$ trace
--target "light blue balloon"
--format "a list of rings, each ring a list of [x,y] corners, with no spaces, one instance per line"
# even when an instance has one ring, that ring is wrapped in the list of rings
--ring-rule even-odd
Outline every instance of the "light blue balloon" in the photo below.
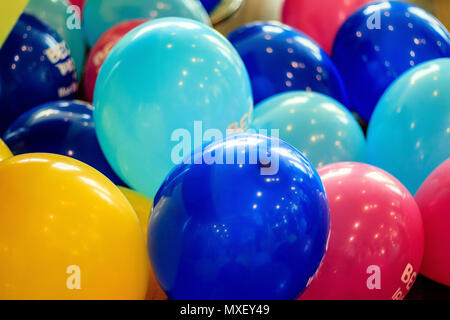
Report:
[[[159,187],[168,173],[181,158],[191,154],[194,148],[201,146],[208,138],[203,136],[207,129],[219,129],[223,135],[227,128],[240,127],[245,128],[245,124],[250,122],[253,105],[252,94],[249,78],[243,62],[231,44],[221,35],[206,25],[189,19],[177,18],[163,18],[148,22],[133,30],[114,46],[104,63],[99,74],[94,95],[94,116],[97,133],[101,146],[109,162],[118,175],[130,186],[153,199]],[[201,121],[202,132],[194,132],[194,121]]]
[[[25,12],[35,16],[58,32],[59,35],[65,40],[67,45],[71,52],[71,55],[74,60],[78,77],[81,78],[84,66],[86,55],[86,44],[83,32],[81,28],[80,16],[76,12],[69,8],[70,4],[67,0],[30,0],[25,8]]]
[[[83,19],[84,29],[90,46],[92,47],[105,31],[122,22],[133,19],[152,19],[168,17],[180,17],[192,19],[206,24],[210,26],[211,24],[208,14],[202,5],[198,0],[88,0],[85,5],[83,11]]]
[[[450,58],[441,58],[422,64],[408,71],[389,87],[377,105],[368,129],[368,156],[370,163],[384,169],[392,174],[406,186],[413,195],[432,171],[450,156]]]
[[[319,93],[302,91],[294,91],[276,95],[263,101],[255,107],[254,114],[253,129],[259,130],[264,129],[270,130],[279,129],[279,138],[290,144],[304,154],[316,168],[332,163],[347,161],[365,162],[366,158],[366,143],[362,129],[349,111],[340,103],[332,98]]]

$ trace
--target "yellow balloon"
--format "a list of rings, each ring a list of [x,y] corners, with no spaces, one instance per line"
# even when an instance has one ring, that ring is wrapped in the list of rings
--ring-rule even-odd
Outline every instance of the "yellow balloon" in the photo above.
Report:
[[[96,170],[74,159],[58,155],[48,154],[25,154],[8,159],[0,163],[0,299],[144,299],[147,291],[149,263],[144,236],[137,217],[128,201],[116,186]]]
[[[127,188],[119,187],[122,192],[130,203],[135,211],[138,217],[145,235],[147,237],[148,220],[152,209],[153,201],[147,197],[137,192]]]
[[[0,139],[0,161],[2,161],[11,157],[12,157],[12,153],[11,152],[5,143]]]
[[[132,190],[122,187],[118,187],[126,197],[134,209],[141,223],[142,228],[144,232],[147,236],[148,220],[151,212],[153,201],[141,194]],[[157,281],[152,268],[150,268],[148,289],[146,299],[149,300],[167,300],[167,297]]]

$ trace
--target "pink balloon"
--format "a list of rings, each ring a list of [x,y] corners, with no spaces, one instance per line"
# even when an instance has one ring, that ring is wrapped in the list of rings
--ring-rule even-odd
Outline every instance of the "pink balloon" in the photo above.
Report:
[[[108,55],[114,46],[129,32],[140,25],[148,21],[145,19],[135,19],[131,20],[128,20],[114,26],[105,32],[96,43],[89,53],[84,72],[84,96],[87,101],[92,102],[94,95],[95,87],[98,75],[102,66]]]
[[[327,53],[331,54],[333,43],[336,35],[340,27],[349,16],[360,7],[374,0],[286,0],[283,7],[282,16],[282,22],[295,28],[305,33],[314,39]]]
[[[331,231],[328,250],[316,277],[306,291],[299,299],[304,300],[374,300],[403,299],[413,285],[419,271],[423,255],[424,239],[423,225],[420,212],[414,198],[401,183],[385,171],[369,165],[360,163],[336,163],[319,168],[318,172],[321,177],[330,203]]]
[[[72,5],[76,5],[80,7],[82,10],[84,6],[84,5],[86,1],[87,0],[69,0],[69,1]]]
[[[417,192],[415,197],[421,211],[424,223],[425,237],[425,245],[424,256],[421,273],[427,277],[435,281],[445,285],[450,286],[450,158],[433,171],[431,174],[424,182]]]

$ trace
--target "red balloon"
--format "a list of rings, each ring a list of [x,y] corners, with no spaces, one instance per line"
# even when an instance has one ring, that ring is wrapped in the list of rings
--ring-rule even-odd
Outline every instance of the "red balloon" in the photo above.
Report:
[[[331,54],[333,43],[336,35],[343,22],[355,11],[362,6],[374,0],[286,0],[283,7],[282,16],[282,22],[295,28],[305,33],[315,40],[327,53]]]
[[[317,171],[321,177],[330,203],[331,231],[328,250],[316,277],[300,299],[305,300],[372,300],[403,299],[414,283],[422,261],[424,242],[424,231],[420,211],[413,197],[399,181],[381,169],[363,163],[338,163],[322,167]]]
[[[80,7],[82,10],[84,6],[84,5],[86,1],[87,0],[69,0],[69,1],[72,5],[76,5]]]
[[[450,191],[450,157],[434,171],[431,174],[424,182],[417,192],[415,197],[421,211],[424,223],[425,237],[425,247],[424,256],[421,273],[427,277],[435,281],[445,285],[450,286]]]
[[[124,22],[113,27],[107,31],[101,36],[92,49],[89,55],[84,72],[84,83],[85,99],[92,103],[96,81],[101,67],[107,56],[111,50],[128,32],[147,21],[146,19],[136,19]]]

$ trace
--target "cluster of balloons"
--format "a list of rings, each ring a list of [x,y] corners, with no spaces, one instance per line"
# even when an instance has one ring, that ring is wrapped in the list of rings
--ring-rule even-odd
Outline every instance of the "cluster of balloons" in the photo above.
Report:
[[[0,50],[0,244],[0,298],[71,299],[404,299],[419,273],[450,287],[449,235],[450,221],[450,34],[436,18],[417,6],[400,1],[326,0],[321,7],[313,0],[286,0],[281,7],[281,22],[256,21],[237,28],[226,37],[212,29],[208,14],[225,4],[215,0],[30,0]],[[367,138],[356,117],[368,124]]]

